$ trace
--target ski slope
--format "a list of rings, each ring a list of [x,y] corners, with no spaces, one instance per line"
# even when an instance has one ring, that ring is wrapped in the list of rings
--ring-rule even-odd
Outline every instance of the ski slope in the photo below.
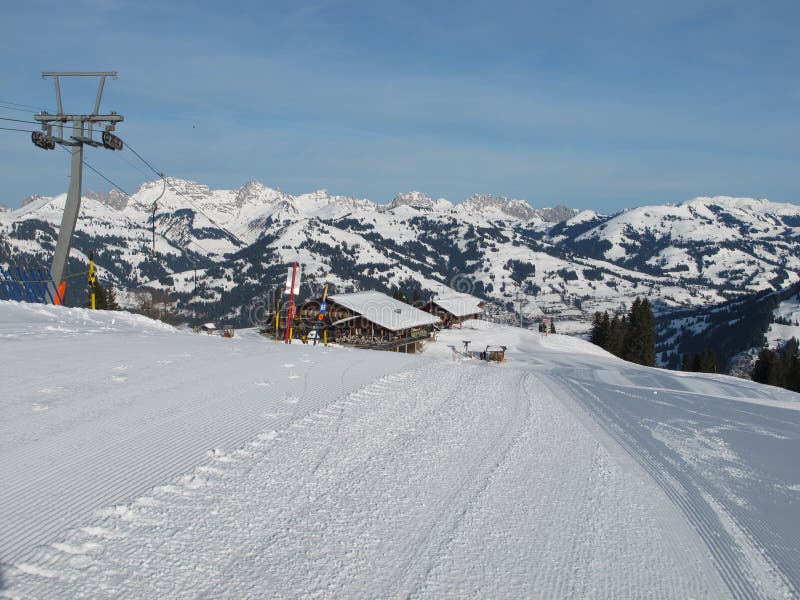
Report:
[[[21,598],[120,597],[640,597],[793,597],[800,593],[800,474],[794,460],[800,449],[800,396],[723,376],[674,373],[627,364],[579,340],[477,322],[444,333],[419,356],[275,343],[248,332],[229,340],[186,333],[131,315],[0,302],[0,376],[3,386],[0,438],[2,596]],[[509,346],[506,363],[489,365],[460,353],[467,338],[475,351],[490,343]]]

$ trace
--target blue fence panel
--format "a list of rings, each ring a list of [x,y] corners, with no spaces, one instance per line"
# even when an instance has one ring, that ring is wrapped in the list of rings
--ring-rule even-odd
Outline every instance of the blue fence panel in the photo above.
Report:
[[[50,274],[43,269],[39,269],[38,273],[39,279],[42,283],[43,288],[45,293],[45,301],[48,303],[53,304],[54,300],[53,296],[51,292],[51,283],[54,288],[55,286],[50,275]]]
[[[31,302],[36,302],[34,293],[33,293],[31,285],[26,279],[21,269],[18,267],[16,270],[17,280],[20,282],[24,292],[26,301]]]
[[[6,299],[25,302],[52,304],[54,300],[51,289],[52,279],[48,272],[44,269],[33,269],[24,271],[20,268],[11,268],[7,271],[0,266],[0,299]]]
[[[11,300],[17,300],[17,296],[14,292],[14,287],[16,282],[13,282],[8,274],[0,266],[0,289],[3,293],[5,297]]]
[[[26,274],[27,279],[30,283],[33,291],[38,302],[43,303],[47,303],[46,296],[42,282],[39,277],[39,274],[34,270],[29,270]]]

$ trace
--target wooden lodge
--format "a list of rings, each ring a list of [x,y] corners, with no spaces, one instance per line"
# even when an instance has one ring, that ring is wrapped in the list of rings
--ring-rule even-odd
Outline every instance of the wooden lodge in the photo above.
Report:
[[[484,313],[485,304],[482,300],[468,294],[455,292],[451,292],[439,296],[433,299],[423,307],[425,311],[439,318],[445,327],[449,327],[455,324],[459,324],[466,320],[478,318]]]
[[[321,330],[326,332],[328,341],[356,347],[411,353],[421,350],[423,342],[431,336],[440,318],[377,291],[361,292],[328,296],[323,319],[319,320],[322,298],[307,302],[300,306],[298,312],[299,321],[297,335],[309,337],[315,331],[317,323],[321,322]]]

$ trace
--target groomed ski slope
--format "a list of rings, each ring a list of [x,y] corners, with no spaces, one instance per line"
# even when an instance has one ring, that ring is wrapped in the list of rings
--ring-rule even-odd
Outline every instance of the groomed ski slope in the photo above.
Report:
[[[133,315],[0,302],[0,408],[0,487],[2,595],[15,598],[192,597],[666,597],[795,597],[800,589],[800,411],[798,395],[722,376],[686,375],[626,364],[579,340],[475,322],[445,333],[420,356],[273,343],[248,332],[230,340],[181,332]],[[488,343],[509,345],[507,363],[490,365],[454,352],[466,338],[477,351]]]

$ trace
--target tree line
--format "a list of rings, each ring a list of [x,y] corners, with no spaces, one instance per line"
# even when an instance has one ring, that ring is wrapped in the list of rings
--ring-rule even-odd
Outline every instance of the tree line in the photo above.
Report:
[[[716,353],[713,350],[707,349],[697,353],[688,353],[683,355],[681,370],[691,372],[718,373],[718,361]]]
[[[798,355],[798,340],[794,337],[775,349],[763,348],[760,352],[751,373],[751,379],[757,382],[780,387],[800,393],[800,359]]]
[[[637,297],[633,303],[629,312],[621,317],[617,315],[609,316],[608,311],[595,313],[591,332],[590,341],[624,360],[648,366],[655,366],[656,360],[655,344],[656,340],[654,319],[650,302],[647,298],[641,299]]]
[[[89,286],[89,297],[87,300],[86,307],[91,309],[91,294],[94,293],[95,297],[95,309],[100,310],[110,310],[119,311],[121,308],[116,299],[116,294],[112,285],[103,286],[98,279],[94,284]]]

